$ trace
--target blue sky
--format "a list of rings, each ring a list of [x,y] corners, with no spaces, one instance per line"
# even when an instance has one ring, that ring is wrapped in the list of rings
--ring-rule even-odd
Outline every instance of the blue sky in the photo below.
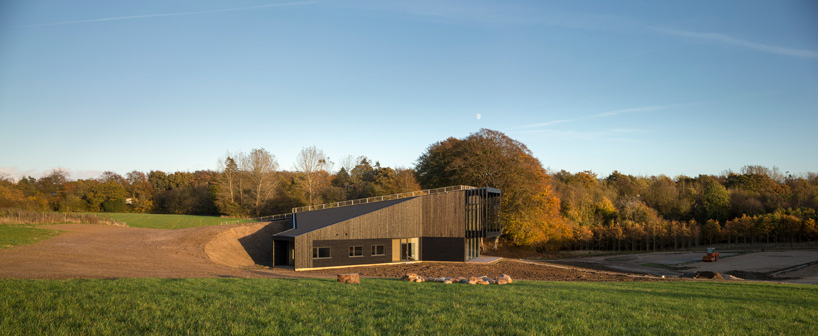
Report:
[[[38,176],[56,166],[69,170],[74,178],[96,177],[103,171],[190,171],[215,168],[225,152],[263,148],[275,154],[282,169],[291,169],[299,150],[315,144],[337,162],[347,155],[365,155],[390,167],[411,167],[430,144],[451,137],[463,137],[482,128],[496,129],[522,142],[551,170],[592,170],[604,176],[615,170],[634,175],[716,174],[754,163],[796,173],[818,170],[818,4],[813,1],[279,1],[244,0],[86,1],[12,0],[0,4],[0,172]]]

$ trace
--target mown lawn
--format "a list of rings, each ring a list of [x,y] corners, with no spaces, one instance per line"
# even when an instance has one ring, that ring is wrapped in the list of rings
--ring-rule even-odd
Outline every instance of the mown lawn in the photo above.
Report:
[[[503,286],[478,286],[430,283],[417,284],[385,279],[364,279],[360,285],[346,285],[325,279],[118,279],[114,280],[0,280],[0,334],[13,335],[49,334],[59,335],[78,334],[305,334],[412,334],[477,335],[490,334],[519,335],[542,334],[675,334],[696,335],[711,334],[734,335],[761,334],[818,335],[818,286],[758,283],[686,282],[603,283],[525,281]]]
[[[0,249],[9,248],[20,245],[32,244],[47,238],[59,235],[60,231],[56,230],[40,228],[33,225],[13,224],[0,224]]]
[[[124,222],[130,227],[165,229],[178,229],[194,227],[220,225],[220,223],[232,220],[229,218],[223,218],[211,216],[178,215],[170,214],[152,214],[130,213],[95,213],[95,215],[102,217],[109,217],[120,222]]]

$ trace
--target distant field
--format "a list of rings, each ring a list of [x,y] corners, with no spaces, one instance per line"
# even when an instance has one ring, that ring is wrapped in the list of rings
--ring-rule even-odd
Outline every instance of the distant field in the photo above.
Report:
[[[594,283],[584,282],[518,282],[504,286],[479,286],[431,283],[418,284],[384,279],[363,279],[361,285],[347,285],[324,279],[140,279],[52,281],[48,280],[0,280],[0,334],[18,335],[37,334],[65,335],[70,334],[325,334],[413,334],[476,335],[491,334],[518,335],[541,334],[683,334],[687,335],[712,334],[735,335],[760,334],[816,335],[818,331],[818,287],[761,283],[695,282]]]
[[[148,214],[126,213],[94,213],[101,217],[109,217],[117,221],[124,222],[130,227],[152,228],[161,229],[178,229],[194,227],[209,226],[218,225],[222,222],[232,220],[229,218],[224,218],[209,216],[175,215],[169,214]]]
[[[60,231],[56,230],[39,228],[32,225],[12,224],[0,224],[0,249],[9,248],[20,245],[32,244],[44,239],[58,235]]]

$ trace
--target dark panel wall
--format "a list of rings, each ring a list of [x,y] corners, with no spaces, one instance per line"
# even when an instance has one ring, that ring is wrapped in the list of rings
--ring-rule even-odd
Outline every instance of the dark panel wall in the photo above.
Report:
[[[423,237],[421,240],[422,260],[429,261],[465,261],[465,239],[461,237]]]
[[[357,239],[353,240],[319,240],[313,241],[313,247],[331,247],[331,259],[312,259],[313,267],[325,267],[351,265],[386,263],[391,262],[392,250],[392,244],[391,239]],[[363,246],[363,256],[359,257],[349,257],[349,246]],[[374,245],[384,245],[384,256],[371,256],[371,248]],[[312,248],[309,252],[312,253]]]

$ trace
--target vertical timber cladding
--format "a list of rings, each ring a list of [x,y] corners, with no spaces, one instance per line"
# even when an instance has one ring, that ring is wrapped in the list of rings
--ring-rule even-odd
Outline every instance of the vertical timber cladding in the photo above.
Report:
[[[464,191],[448,192],[420,197],[423,201],[423,228],[422,237],[463,237],[465,231],[466,215],[464,196]]]
[[[296,256],[295,269],[318,267],[313,264],[312,253],[313,241],[317,240],[362,239],[383,239],[420,237],[422,233],[422,196],[412,199],[322,228],[295,237],[295,252]]]
[[[500,211],[501,195],[500,190],[492,188],[481,188],[481,189],[466,190],[466,227],[465,232],[467,238],[472,238],[495,237],[501,235]]]

